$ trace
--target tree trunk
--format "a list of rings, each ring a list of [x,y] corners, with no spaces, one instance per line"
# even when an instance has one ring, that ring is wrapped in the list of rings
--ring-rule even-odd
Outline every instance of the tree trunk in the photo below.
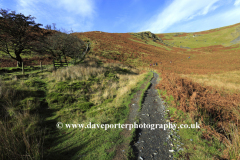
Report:
[[[65,62],[67,62],[66,56],[64,56]]]
[[[22,65],[22,59],[20,55],[21,54],[16,54],[16,59],[18,63],[17,62],[17,67],[21,67]]]
[[[89,44],[87,44],[87,47],[85,51],[84,51],[80,60],[81,61],[85,58],[86,54],[89,50]]]

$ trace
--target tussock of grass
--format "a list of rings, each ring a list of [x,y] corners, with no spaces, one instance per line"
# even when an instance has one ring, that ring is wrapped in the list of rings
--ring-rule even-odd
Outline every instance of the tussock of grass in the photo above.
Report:
[[[100,68],[93,67],[77,66],[70,66],[70,67],[58,70],[55,72],[54,72],[48,77],[50,80],[53,79],[57,81],[74,80],[87,80],[92,76],[96,76],[105,73],[106,69],[102,67]]]
[[[227,150],[224,152],[228,154],[230,159],[234,159],[238,160],[240,157],[240,132],[238,128],[238,127],[233,124],[230,124],[231,131],[230,135],[232,138],[227,145]]]

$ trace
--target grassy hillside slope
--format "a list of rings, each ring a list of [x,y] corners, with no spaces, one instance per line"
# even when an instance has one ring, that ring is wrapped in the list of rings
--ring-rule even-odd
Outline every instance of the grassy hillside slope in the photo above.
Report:
[[[146,80],[148,70],[153,69],[159,72],[162,78],[158,87],[162,96],[170,107],[170,121],[178,123],[192,123],[199,122],[203,128],[199,133],[193,132],[187,133],[183,131],[178,133],[182,137],[181,141],[185,142],[182,147],[186,149],[176,155],[184,159],[204,159],[208,158],[215,159],[238,159],[240,155],[239,121],[240,109],[240,83],[239,79],[240,61],[240,42],[238,42],[240,23],[230,26],[194,33],[176,33],[154,34],[150,32],[130,33],[109,33],[97,31],[80,33],[72,33],[83,40],[91,42],[91,49],[84,63],[79,66],[73,66],[53,72],[51,67],[43,73],[38,70],[33,72],[31,67],[26,68],[28,76],[19,79],[21,72],[16,72],[15,68],[8,68],[15,66],[16,62],[3,55],[0,56],[0,77],[4,82],[0,82],[0,106],[7,116],[8,120],[2,115],[0,131],[2,136],[0,140],[9,139],[12,144],[4,143],[5,147],[0,148],[0,156],[5,157],[11,156],[14,150],[18,151],[10,158],[14,158],[19,154],[24,153],[21,147],[27,149],[29,156],[35,157],[45,156],[54,160],[56,153],[61,153],[58,158],[68,157],[70,152],[73,159],[83,158],[88,159],[100,157],[100,159],[110,159],[114,157],[115,148],[124,141],[120,135],[120,131],[97,132],[81,129],[80,133],[74,130],[58,130],[51,128],[46,129],[46,140],[43,147],[44,152],[37,147],[42,141],[44,136],[37,132],[39,125],[52,124],[61,121],[67,123],[79,122],[85,124],[91,121],[97,123],[123,123],[129,112],[127,104],[139,85]],[[26,65],[39,65],[41,60],[44,65],[51,64],[52,59],[47,54],[37,58],[33,54],[22,58]],[[25,136],[25,141],[17,142]],[[158,66],[149,66],[157,62]],[[16,95],[21,95],[20,99],[16,99]],[[54,130],[54,137],[50,134]],[[6,151],[6,146],[11,149]],[[35,132],[36,136],[30,136]],[[199,154],[195,155],[196,149]],[[5,73],[6,69],[10,73]],[[30,142],[32,147],[28,147]]]

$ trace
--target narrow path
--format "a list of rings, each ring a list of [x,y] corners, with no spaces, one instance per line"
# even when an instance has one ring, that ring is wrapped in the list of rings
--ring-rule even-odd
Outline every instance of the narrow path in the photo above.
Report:
[[[168,131],[160,128],[154,129],[156,130],[151,130],[151,125],[149,128],[145,128],[137,129],[137,134],[136,141],[132,146],[134,153],[137,158],[137,159],[146,160],[153,160],[151,159],[158,160],[165,160],[172,159],[172,154],[168,151],[171,150],[171,149],[169,145]],[[155,87],[158,82],[158,74],[154,72],[154,76],[150,82],[151,82],[151,84],[145,93],[145,94],[142,105],[142,110],[138,113],[140,120],[139,124],[168,124],[165,119],[164,116],[165,111],[165,107],[163,104],[163,102],[159,96],[157,91]],[[157,127],[155,125],[153,128]]]

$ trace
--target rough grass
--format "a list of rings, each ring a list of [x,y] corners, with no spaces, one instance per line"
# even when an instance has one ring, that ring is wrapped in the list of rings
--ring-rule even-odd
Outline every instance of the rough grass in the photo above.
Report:
[[[169,115],[172,122],[180,124],[193,124],[196,122],[200,123],[201,130],[189,130],[179,129],[178,134],[181,138],[179,144],[184,150],[175,154],[178,158],[191,159],[212,159],[217,158],[238,159],[239,157],[239,128],[238,121],[240,118],[240,112],[239,108],[240,100],[238,94],[230,94],[223,91],[217,91],[213,88],[208,86],[203,86],[197,83],[184,78],[180,78],[174,74],[164,72],[162,75],[162,82],[156,87],[161,90],[162,90],[161,95],[163,97],[170,107],[170,111]],[[189,139],[193,139],[190,142]],[[195,154],[196,151],[199,154]]]
[[[109,123],[113,124],[118,123],[123,123],[127,116],[128,112],[126,100],[131,94],[132,90],[137,86],[136,84],[144,78],[144,75],[137,76],[117,73],[116,75],[108,74],[97,76],[89,82],[85,81],[85,86],[78,86],[83,90],[74,92],[75,96],[79,97],[83,95],[82,101],[87,101],[92,102],[93,106],[92,106],[86,110],[81,110],[81,108],[75,108],[80,104],[75,103],[70,106],[66,108],[64,107],[58,111],[56,116],[60,118],[62,122],[67,123],[81,123],[86,125],[90,123],[90,122],[96,124]],[[80,146],[83,142],[86,148],[79,151],[78,154],[83,156],[83,159],[90,159],[94,158],[103,159],[111,159],[114,155],[114,150],[107,155],[105,151],[121,143],[124,140],[118,136],[122,129],[110,129],[107,131],[100,129],[81,129],[80,133],[76,130],[68,131],[76,135],[68,140],[70,141],[76,141],[77,134],[84,137],[85,141],[78,144]],[[79,111],[76,115],[66,115],[67,112],[71,112],[76,109]],[[71,88],[63,87],[63,83],[61,89],[71,90]],[[107,67],[113,67],[117,65],[109,65],[104,66]],[[85,143],[85,142],[94,140],[91,144]],[[62,148],[62,144],[54,148]],[[83,94],[85,89],[88,94]],[[99,78],[101,83],[96,80]],[[115,80],[114,77],[118,77]],[[58,88],[56,85],[56,89]]]
[[[124,123],[129,112],[128,107],[131,95],[137,91],[136,88],[139,84],[146,76],[145,74],[138,74],[138,70],[127,66],[112,63],[108,64],[102,64],[95,60],[88,58],[82,64],[60,69],[51,73],[45,71],[31,78],[10,81],[1,83],[0,88],[1,94],[0,105],[3,111],[1,115],[1,134],[0,138],[4,145],[0,149],[0,154],[3,159],[15,159],[17,156],[23,159],[83,159],[112,159],[115,151],[114,149],[110,152],[105,152],[111,148],[114,148],[125,139],[119,135],[122,129],[103,129],[69,128],[64,127],[60,130],[55,127],[57,122],[75,124],[104,124],[108,123],[113,124]],[[3,118],[6,114],[9,118],[7,119]],[[45,75],[40,79],[38,75]],[[70,157],[66,153],[71,153]],[[15,89],[9,89],[10,86]]]
[[[217,74],[199,75],[192,74],[188,75],[182,75],[180,76],[185,77],[193,80],[194,81],[206,86],[211,86],[218,89],[219,90],[223,90],[232,93],[237,93],[239,92],[240,84],[240,71],[231,71],[229,72],[225,72]]]
[[[24,98],[29,97],[26,92],[21,93],[21,91],[13,88],[14,85],[5,84],[2,80],[0,83],[0,107],[1,111],[0,118],[0,142],[1,140],[0,155],[1,159],[41,159],[43,155],[43,146],[45,129],[39,127],[39,123],[41,123],[41,119],[37,113],[36,115],[36,111],[40,106],[39,101],[34,98]],[[22,89],[27,88],[22,86]],[[34,96],[33,94],[30,96]]]
[[[209,139],[204,139],[204,134],[206,131],[202,128],[198,129],[194,128],[188,129],[190,128],[184,129],[186,128],[178,128],[176,131],[176,135],[172,136],[175,141],[173,141],[173,150],[175,150],[175,152],[174,157],[178,159],[212,159],[221,157],[223,155],[222,151],[226,148],[223,143],[222,143],[217,139],[213,137]],[[185,113],[180,110],[176,110],[175,108],[169,107],[169,116],[177,119],[177,122],[173,122],[179,126],[181,124],[188,124],[188,127],[189,126],[196,123],[191,119],[191,115],[187,113]]]

